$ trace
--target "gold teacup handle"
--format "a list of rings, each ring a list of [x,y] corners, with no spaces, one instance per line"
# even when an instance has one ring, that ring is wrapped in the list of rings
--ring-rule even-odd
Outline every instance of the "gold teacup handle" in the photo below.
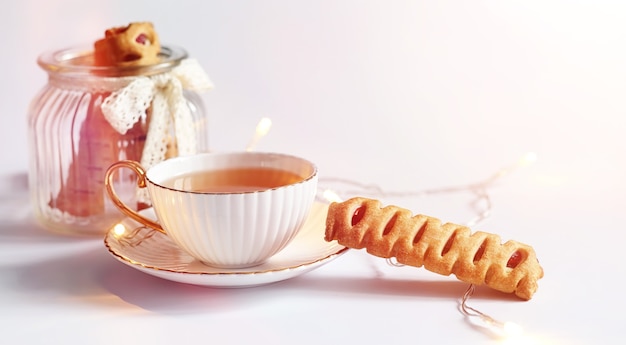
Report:
[[[134,171],[137,175],[137,184],[139,188],[147,188],[146,175],[146,170],[138,162],[130,160],[122,160],[111,165],[107,170],[105,176],[105,187],[110,199],[111,199],[116,207],[123,213],[134,220],[140,223],[163,233],[165,233],[160,224],[148,218],[143,216],[133,209],[127,206],[124,202],[120,200],[113,187],[113,178],[115,170],[122,168],[128,168]]]

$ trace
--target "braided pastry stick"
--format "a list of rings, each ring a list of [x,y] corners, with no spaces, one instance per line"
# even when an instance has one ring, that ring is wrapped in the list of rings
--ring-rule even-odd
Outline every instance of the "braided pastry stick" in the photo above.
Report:
[[[395,206],[387,206],[381,209],[380,201],[358,197],[339,203],[332,203],[329,207],[326,223],[325,241],[337,240],[341,245],[356,249],[365,248],[369,254],[385,258],[395,257],[399,263],[412,266],[425,268],[430,271],[444,275],[454,274],[459,280],[476,285],[484,284],[496,290],[508,293],[514,293],[522,299],[529,300],[538,288],[537,281],[543,277],[543,270],[539,264],[532,247],[515,241],[508,241],[502,245],[498,235],[478,231],[472,234],[468,227],[449,223],[442,224],[439,219],[423,215],[412,215],[411,211]]]

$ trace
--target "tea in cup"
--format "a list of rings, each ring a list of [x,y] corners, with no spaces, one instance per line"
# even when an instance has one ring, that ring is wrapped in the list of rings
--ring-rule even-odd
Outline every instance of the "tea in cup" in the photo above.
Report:
[[[285,154],[257,152],[231,152],[227,153],[208,153],[172,158],[159,163],[146,171],[138,162],[126,160],[117,162],[110,166],[106,173],[105,184],[109,197],[124,214],[144,225],[166,234],[184,251],[207,265],[225,268],[241,268],[259,265],[287,246],[296,235],[304,223],[313,204],[317,188],[317,167],[308,160]],[[113,185],[115,171],[122,168],[128,168],[136,171],[139,187],[147,188],[157,220],[149,219],[128,206],[116,195]]]

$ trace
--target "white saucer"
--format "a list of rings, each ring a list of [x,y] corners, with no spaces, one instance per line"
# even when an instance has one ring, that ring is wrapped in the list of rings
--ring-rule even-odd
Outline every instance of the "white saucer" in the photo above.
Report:
[[[276,282],[292,278],[308,272],[329,262],[347,251],[346,247],[339,245],[336,241],[328,242],[324,240],[325,223],[328,205],[315,202],[308,218],[300,232],[287,247],[264,263],[254,267],[238,269],[227,269],[210,267],[201,263],[178,248],[166,235],[143,226],[128,217],[107,232],[104,241],[109,251],[116,259],[129,266],[151,275],[176,282],[213,287],[232,288],[257,286]],[[141,211],[144,215],[155,218],[152,208]]]

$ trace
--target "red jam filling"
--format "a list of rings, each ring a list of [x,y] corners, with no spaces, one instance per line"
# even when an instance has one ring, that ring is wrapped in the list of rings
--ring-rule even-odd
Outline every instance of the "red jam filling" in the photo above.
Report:
[[[365,211],[365,207],[363,205],[355,210],[351,221],[351,225],[353,226],[360,222],[362,219],[364,215]]]
[[[138,35],[135,40],[136,42],[143,45],[147,45],[150,43],[148,38],[146,34],[142,33]]]
[[[524,259],[523,255],[519,251],[515,251],[508,260],[507,265],[508,268],[514,268],[518,266],[523,260]]]

